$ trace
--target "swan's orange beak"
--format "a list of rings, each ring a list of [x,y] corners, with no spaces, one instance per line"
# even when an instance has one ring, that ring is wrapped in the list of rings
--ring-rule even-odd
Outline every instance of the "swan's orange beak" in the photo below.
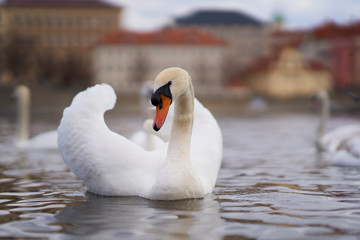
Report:
[[[169,108],[172,101],[171,98],[168,97],[162,94],[160,94],[160,104],[156,106],[156,113],[155,118],[153,124],[153,129],[156,131],[160,130],[160,129],[163,125],[165,121],[166,117],[168,113]]]

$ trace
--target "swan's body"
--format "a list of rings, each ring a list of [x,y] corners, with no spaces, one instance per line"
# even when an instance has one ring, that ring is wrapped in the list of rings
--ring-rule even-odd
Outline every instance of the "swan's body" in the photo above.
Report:
[[[23,149],[49,149],[49,150],[58,148],[57,143],[57,130],[50,131],[37,135],[30,139],[29,138],[29,114],[31,94],[29,88],[23,85],[21,85],[16,88],[15,95],[17,102],[17,116],[16,129],[15,144],[18,148]]]
[[[316,143],[319,150],[328,154],[332,164],[337,165],[350,165],[348,166],[360,165],[360,124],[356,124],[339,127],[325,134],[324,133],[326,127],[326,123],[328,119],[330,110],[330,105],[328,93],[325,91],[319,91],[316,96],[321,102],[321,117],[317,135],[317,139]]]
[[[155,97],[166,87],[171,94],[174,105],[174,115],[169,142],[152,151],[148,151],[118,134],[113,132],[106,126],[103,115],[105,111],[113,108],[116,98],[114,90],[107,84],[97,85],[78,94],[73,100],[71,105],[65,109],[58,131],[59,135],[58,142],[60,151],[65,161],[74,174],[85,182],[88,190],[96,194],[111,196],[138,196],[150,199],[163,200],[171,200],[191,198],[200,198],[209,193],[213,190],[221,163],[222,153],[222,137],[218,124],[209,111],[203,107],[197,112],[203,117],[195,120],[197,128],[193,129],[194,109],[194,97],[192,87],[191,78],[185,70],[178,68],[166,69],[157,76],[154,83],[153,104],[157,104],[157,115],[154,122],[162,124],[165,119],[162,111],[166,110],[165,103]],[[162,126],[154,124],[155,130]]]
[[[346,166],[360,166],[360,133],[356,134],[358,135],[353,135],[352,137],[348,139],[344,139],[339,147],[332,157],[332,160],[333,164],[337,165]]]

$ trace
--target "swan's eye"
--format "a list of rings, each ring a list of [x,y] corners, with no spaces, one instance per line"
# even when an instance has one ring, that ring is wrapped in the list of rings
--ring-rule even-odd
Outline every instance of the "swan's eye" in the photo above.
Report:
[[[172,85],[172,81],[171,79],[168,83],[169,86]]]

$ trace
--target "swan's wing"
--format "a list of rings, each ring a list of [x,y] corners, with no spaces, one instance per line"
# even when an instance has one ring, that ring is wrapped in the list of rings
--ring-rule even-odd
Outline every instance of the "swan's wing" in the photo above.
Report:
[[[353,137],[343,141],[336,152],[331,158],[332,164],[336,165],[347,166],[360,166],[360,136],[357,136]]]
[[[326,134],[320,139],[320,142],[323,148],[327,151],[332,153],[336,152],[336,151],[341,143],[345,140],[350,138],[355,135],[360,133],[360,125],[356,124],[352,125],[349,125],[337,128]]]
[[[104,112],[109,109],[113,108],[116,100],[116,96],[112,88],[108,85],[102,83],[79,93],[74,99],[71,105],[65,109],[58,131],[58,140],[59,148],[64,160],[75,175],[84,181],[88,189],[92,192],[103,195],[138,195],[146,190],[153,184],[156,173],[161,165],[165,158],[160,151],[148,152],[139,146],[120,135],[110,130],[107,126],[104,120]]]

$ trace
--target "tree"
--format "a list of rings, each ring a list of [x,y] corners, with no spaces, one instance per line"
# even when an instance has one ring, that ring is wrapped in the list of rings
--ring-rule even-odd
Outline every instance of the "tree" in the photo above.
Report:
[[[48,84],[53,85],[56,81],[58,69],[59,60],[55,58],[54,53],[54,52],[49,49],[48,51],[43,51],[38,53],[37,57],[37,61],[38,65],[37,66],[37,70],[38,84],[42,85],[44,84]]]
[[[35,44],[35,39],[31,37],[24,36],[16,32],[11,32],[6,35],[8,36],[4,39],[2,59],[3,63],[3,70],[9,73],[13,79],[15,84],[26,83],[31,84],[33,79],[31,77],[34,72],[36,51]]]

